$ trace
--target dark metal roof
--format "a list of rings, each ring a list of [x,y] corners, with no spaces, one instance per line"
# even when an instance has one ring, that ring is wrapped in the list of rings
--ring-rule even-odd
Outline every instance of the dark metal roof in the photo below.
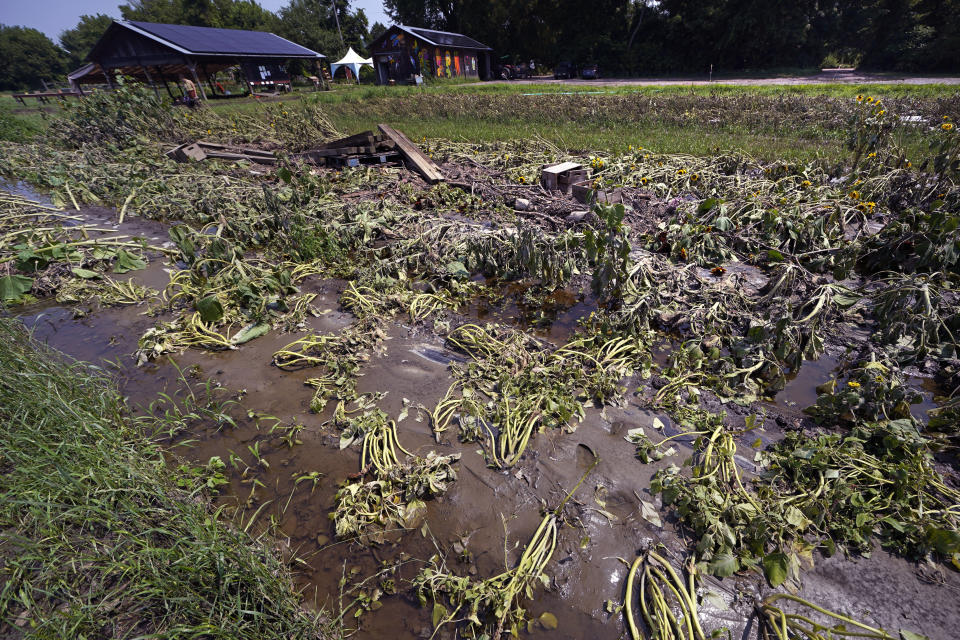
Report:
[[[484,50],[491,50],[489,47],[465,35],[449,32],[440,31],[402,25],[394,25],[398,28],[416,37],[421,38],[434,45],[460,48]]]
[[[182,53],[212,56],[251,56],[297,58],[310,58],[325,57],[320,54],[269,32],[192,26],[129,21],[117,21],[116,24],[178,50]]]

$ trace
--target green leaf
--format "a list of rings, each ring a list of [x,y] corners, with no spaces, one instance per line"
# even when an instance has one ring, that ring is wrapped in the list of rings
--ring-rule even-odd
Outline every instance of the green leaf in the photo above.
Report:
[[[732,554],[724,552],[716,554],[711,561],[708,567],[709,573],[713,575],[721,578],[730,576],[737,572],[739,568],[737,559]]]
[[[940,528],[935,528],[930,530],[927,534],[928,543],[936,549],[936,551],[944,555],[949,555],[960,552],[960,533]]]
[[[434,628],[438,627],[441,621],[442,621],[448,616],[448,612],[445,606],[439,603],[435,603],[433,608],[432,617],[432,621]]]
[[[277,176],[285,183],[289,184],[292,179],[292,174],[290,170],[285,167],[281,167],[277,172]]]
[[[100,278],[101,274],[95,271],[82,268],[78,267],[74,267],[72,271],[75,276],[85,279],[93,279]]]
[[[931,640],[928,636],[920,634],[903,629],[902,628],[899,632],[901,640]]]
[[[270,324],[264,323],[257,324],[251,323],[242,328],[238,333],[231,337],[230,342],[235,345],[246,343],[269,332],[270,328]]]
[[[785,553],[777,552],[766,555],[763,560],[764,573],[771,586],[775,588],[781,585],[787,578],[789,566],[789,560]]]
[[[208,324],[219,320],[223,317],[224,311],[222,305],[216,297],[211,295],[196,301],[194,304],[195,309],[199,312],[203,322]]]
[[[446,265],[446,269],[447,273],[456,278],[468,278],[470,274],[463,263],[459,261],[452,261]]]
[[[772,262],[783,262],[784,258],[783,254],[779,251],[771,249],[768,252],[768,260]]]
[[[146,262],[142,259],[120,248],[117,253],[117,258],[113,269],[114,273],[120,274],[136,270],[140,270],[146,268]]]
[[[800,530],[804,530],[811,524],[809,519],[796,507],[791,506],[786,509],[785,516],[788,523]]]
[[[549,612],[544,612],[539,616],[539,620],[542,625],[547,629],[554,630],[558,628],[558,621],[555,615]]]
[[[24,294],[30,291],[34,282],[33,279],[22,275],[9,275],[0,277],[0,300],[14,300],[19,298]]]

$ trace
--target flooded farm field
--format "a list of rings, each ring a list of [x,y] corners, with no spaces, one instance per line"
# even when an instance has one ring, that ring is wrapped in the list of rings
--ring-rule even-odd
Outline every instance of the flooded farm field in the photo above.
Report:
[[[174,164],[153,148],[133,149],[169,179],[154,182],[116,153],[6,147],[0,196],[4,298],[35,339],[105,370],[167,448],[171,464],[214,479],[209,497],[236,526],[274,539],[311,608],[322,609],[358,638],[489,638],[509,634],[565,638],[824,638],[847,632],[865,637],[948,640],[960,621],[960,478],[958,474],[959,190],[950,172],[930,178],[898,161],[895,148],[863,147],[874,164],[839,176],[811,166],[763,165],[742,157],[690,158],[636,150],[622,157],[572,155],[526,143],[491,145],[425,142],[449,180],[433,187],[403,166],[320,169],[292,162],[277,170],[232,163]],[[612,201],[587,204],[538,186],[541,164],[570,160],[591,167],[594,190]],[[858,103],[865,130],[878,110]]]

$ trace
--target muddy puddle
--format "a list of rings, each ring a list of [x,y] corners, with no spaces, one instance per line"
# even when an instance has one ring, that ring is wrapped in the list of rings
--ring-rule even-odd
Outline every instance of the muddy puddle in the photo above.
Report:
[[[200,423],[171,440],[172,450],[196,465],[218,455],[228,466],[230,484],[218,501],[238,507],[236,521],[257,531],[273,526],[287,549],[298,556],[297,577],[309,600],[337,615],[343,610],[345,627],[358,627],[357,638],[421,639],[432,635],[430,609],[419,607],[405,585],[439,551],[452,572],[487,577],[514,565],[547,508],[555,508],[597,457],[601,460],[570,500],[556,551],[547,569],[553,584],[528,606],[534,616],[547,611],[558,617],[557,631],[534,630],[530,635],[557,638],[618,639],[626,634],[620,613],[609,613],[606,601],[621,602],[628,565],[640,548],[652,542],[663,544],[670,558],[679,560],[687,547],[673,523],[659,508],[660,522],[643,517],[642,502],[661,506],[649,489],[652,474],[670,464],[680,465],[690,455],[689,441],[675,441],[676,453],[656,463],[641,465],[624,436],[638,426],[653,434],[655,419],[664,425],[665,436],[677,429],[666,416],[642,408],[631,393],[625,406],[591,409],[571,433],[556,430],[537,435],[519,464],[505,472],[488,468],[475,443],[459,443],[450,431],[437,443],[421,406],[431,410],[450,386],[449,362],[459,359],[437,336],[412,329],[399,318],[388,323],[383,348],[364,365],[357,391],[386,394],[377,405],[394,418],[406,408],[408,416],[397,424],[400,443],[414,454],[462,452],[457,480],[443,497],[430,501],[418,527],[385,533],[383,544],[368,547],[335,539],[331,514],[338,485],[360,470],[357,446],[340,450],[338,432],[328,424],[334,403],[318,414],[309,411],[312,389],[305,384],[312,370],[282,371],[271,364],[273,353],[309,332],[339,332],[354,320],[337,305],[343,282],[312,279],[302,288],[318,294],[313,303],[322,315],[307,320],[307,330],[284,334],[275,330],[230,352],[187,351],[137,368],[133,356],[139,336],[159,319],[147,314],[150,304],[105,308],[90,304],[79,317],[75,308],[45,302],[18,311],[37,339],[74,357],[106,368],[135,406],[146,407],[162,393],[175,393],[187,378],[196,389],[209,379],[225,388],[224,399],[240,399],[227,409],[237,426]],[[955,572],[920,567],[878,551],[870,559],[816,558],[817,566],[804,574],[803,596],[864,621],[892,629],[907,627],[938,640],[948,640],[960,620],[960,576]],[[591,297],[562,291],[548,306],[548,317],[537,320],[518,286],[495,303],[479,302],[466,312],[478,321],[519,322],[550,342],[565,342],[582,316],[597,308]],[[751,611],[742,595],[768,591],[756,573],[722,580],[704,579],[703,591],[716,593],[728,607],[704,605],[703,620],[709,630],[727,626],[734,638],[745,637]],[[815,387],[829,379],[841,360],[827,356],[805,364],[768,407],[775,412],[796,413],[816,400]],[[85,221],[160,244],[167,239],[163,226],[130,216],[120,225],[112,209],[84,209]],[[125,275],[158,290],[166,284],[170,267],[156,257],[145,270]],[[387,594],[357,618],[356,598],[379,591]],[[304,425],[292,446],[274,426]],[[437,638],[454,638],[452,628],[442,628]],[[636,379],[624,382],[629,390],[645,383]],[[666,362],[667,343],[655,359]]]

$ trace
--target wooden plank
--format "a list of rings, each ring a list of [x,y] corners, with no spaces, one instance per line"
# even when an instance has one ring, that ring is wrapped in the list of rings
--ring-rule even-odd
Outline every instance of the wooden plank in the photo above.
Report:
[[[579,169],[583,166],[574,162],[564,162],[558,164],[546,166],[542,169],[543,173],[549,173],[554,175],[558,175],[573,170]]]
[[[321,144],[316,147],[317,150],[358,146],[371,145],[375,143],[373,131],[367,131],[355,135]]]
[[[445,180],[439,167],[402,133],[384,124],[378,126],[380,131],[394,142],[402,155],[424,178],[430,184]]]

